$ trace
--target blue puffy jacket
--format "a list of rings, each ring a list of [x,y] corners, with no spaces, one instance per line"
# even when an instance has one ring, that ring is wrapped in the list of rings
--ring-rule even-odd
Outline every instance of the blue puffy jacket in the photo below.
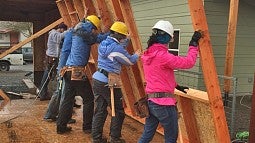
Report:
[[[91,22],[87,21],[85,22],[80,22],[74,29],[72,40],[71,52],[67,60],[66,65],[69,66],[86,66],[88,62],[90,54],[91,46],[92,44],[99,43],[106,38],[109,34],[110,33],[93,34],[92,31],[94,28],[93,24]]]
[[[58,73],[59,73],[61,68],[65,66],[69,55],[71,51],[72,41],[72,37],[73,29],[69,29],[66,33],[65,36],[61,51],[60,55],[59,62],[57,69],[58,69]]]
[[[98,49],[98,68],[104,69],[105,71],[115,73],[120,74],[121,69],[121,65],[132,65],[136,63],[139,57],[137,54],[130,55],[127,51],[123,45],[127,45],[121,43],[116,39],[112,37],[108,36],[107,39],[101,42]],[[93,74],[93,78],[103,82],[108,82],[108,79],[101,73],[97,71]]]

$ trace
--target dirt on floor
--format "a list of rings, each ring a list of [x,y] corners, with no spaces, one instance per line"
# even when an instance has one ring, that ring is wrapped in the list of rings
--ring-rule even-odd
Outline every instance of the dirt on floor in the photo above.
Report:
[[[49,101],[39,101],[39,99],[34,100],[36,99],[16,99],[11,101],[11,103],[6,106],[4,110],[0,111],[0,143],[69,143],[73,142],[78,143],[91,143],[91,138],[89,134],[85,134],[82,129],[82,108],[74,108],[74,113],[73,118],[75,118],[77,122],[75,124],[71,124],[72,129],[71,133],[60,135],[56,133],[56,122],[48,122],[43,120],[44,115]],[[16,67],[12,69],[8,72],[0,72],[0,88],[7,92],[24,93],[28,91],[28,90],[22,80],[24,78],[33,78],[33,74],[27,77],[25,75],[33,69],[26,67],[30,65],[26,65],[20,68]],[[143,131],[143,124],[133,119],[126,115],[123,126],[122,132],[122,136],[126,141],[128,143],[133,143],[137,142],[141,135]],[[108,115],[107,120],[104,127],[104,136],[109,139],[109,135],[110,115]],[[160,133],[156,133],[152,142],[153,143],[164,143],[164,138]],[[55,87],[54,82],[49,85],[50,88]],[[82,105],[80,98],[77,98],[78,103]],[[13,120],[6,121],[10,119]]]
[[[80,143],[91,143],[91,138],[89,134],[85,134],[82,130],[82,108],[74,108],[75,114],[74,112],[73,118],[75,118],[77,122],[74,124],[70,124],[73,130],[67,134],[60,135],[56,133],[56,122],[47,122],[42,119],[44,114],[47,107],[48,101],[40,101],[37,99],[34,103],[34,99],[21,99],[19,100],[13,100],[11,104],[7,106],[0,116],[0,133],[0,143],[46,143],[67,143],[71,142]],[[122,136],[126,141],[128,143],[133,143],[137,142],[143,131],[143,124],[142,124],[127,116],[126,117],[123,126],[122,132]],[[109,131],[110,115],[108,115],[107,120],[104,127],[104,136],[109,139]],[[155,143],[160,143],[164,142],[162,135],[156,133],[152,142]],[[11,118],[16,118],[11,121],[3,122]],[[24,113],[24,109],[26,110]],[[17,118],[14,117],[18,116]]]

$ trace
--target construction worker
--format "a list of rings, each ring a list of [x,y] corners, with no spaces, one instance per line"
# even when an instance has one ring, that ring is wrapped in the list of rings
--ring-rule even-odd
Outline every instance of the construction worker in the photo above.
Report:
[[[128,31],[127,26],[122,22],[117,21],[111,26],[110,30],[111,34],[107,38],[107,39],[101,42],[98,49],[98,70],[93,75],[93,88],[95,105],[95,109],[93,118],[92,129],[92,143],[106,143],[107,139],[102,136],[103,132],[104,123],[105,123],[108,112],[106,107],[111,105],[110,91],[108,87],[107,88],[108,82],[108,76],[111,74],[115,74],[119,76],[121,69],[121,65],[132,65],[136,63],[138,59],[141,52],[140,50],[136,51],[134,55],[130,55],[125,48],[129,40],[127,39]],[[116,116],[111,118],[110,133],[110,143],[123,143],[126,141],[123,139],[121,139],[121,130],[125,115],[122,100],[122,94],[120,88],[114,88],[114,96],[115,108]]]
[[[174,69],[187,69],[191,68],[195,65],[198,53],[198,48],[199,40],[201,37],[201,32],[195,31],[189,44],[189,49],[186,57],[182,56],[176,56],[168,52],[168,46],[170,41],[173,41],[174,36],[173,34],[174,30],[172,25],[169,21],[159,20],[152,28],[152,34],[149,39],[147,43],[148,45],[147,49],[141,57],[145,76],[146,86],[145,90],[148,97],[148,106],[150,115],[146,119],[144,127],[144,131],[138,143],[149,143],[152,139],[155,133],[159,123],[161,124],[164,129],[164,133],[165,143],[176,143],[178,135],[178,114],[176,108],[176,100],[173,95],[175,88],[184,92],[185,92],[186,87],[178,86],[175,80],[174,73]]]
[[[63,77],[62,93],[63,97],[61,97],[61,102],[58,116],[57,121],[57,133],[62,134],[71,131],[71,127],[68,127],[67,124],[72,115],[72,111],[74,102],[75,95],[81,96],[83,100],[83,129],[84,133],[91,133],[92,119],[93,116],[94,102],[93,103],[94,98],[90,83],[85,73],[85,67],[87,64],[89,59],[91,47],[92,44],[101,42],[103,40],[110,34],[106,33],[97,34],[97,30],[99,29],[100,25],[100,20],[96,15],[91,15],[87,16],[86,20],[79,23],[74,27],[71,50],[66,63],[66,66],[62,68],[61,74]]]
[[[46,56],[45,65],[46,65],[44,73],[42,79],[39,93],[40,101],[49,100],[50,100],[51,96],[48,93],[48,86],[50,79],[53,79],[57,71],[56,69],[57,67],[60,50],[60,48],[59,48],[61,40],[63,39],[66,32],[63,32],[67,30],[67,26],[63,23],[62,23],[58,25],[57,29],[52,29],[49,33],[47,44]]]
[[[62,81],[62,77],[58,76],[58,81],[57,87],[51,98],[51,99],[49,102],[48,107],[46,111],[46,113],[44,117],[44,120],[49,121],[56,121],[59,109],[59,106],[61,97]],[[57,66],[58,71],[58,75],[59,75],[60,71],[66,64],[66,62],[70,52],[71,52],[72,40],[73,28],[71,28],[66,32],[63,43],[61,50],[58,67]],[[70,118],[69,123],[74,123],[76,122],[75,119],[71,119]]]

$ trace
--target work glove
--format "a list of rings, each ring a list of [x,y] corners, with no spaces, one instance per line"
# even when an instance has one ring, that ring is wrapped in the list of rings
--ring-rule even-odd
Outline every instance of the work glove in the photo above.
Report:
[[[198,41],[199,41],[202,36],[202,35],[201,31],[195,31],[193,35],[189,44],[189,46],[191,46],[198,47],[199,43]]]
[[[177,86],[175,88],[178,90],[183,92],[184,93],[188,93],[184,90],[186,89],[190,89],[188,87],[182,86],[181,86],[177,84]]]

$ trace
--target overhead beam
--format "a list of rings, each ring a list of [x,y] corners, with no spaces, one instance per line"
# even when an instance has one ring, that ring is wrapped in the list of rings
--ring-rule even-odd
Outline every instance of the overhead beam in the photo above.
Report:
[[[210,40],[209,32],[203,3],[203,0],[188,0],[189,7],[193,25],[193,27],[196,31],[198,29],[203,31],[205,36],[201,39],[199,44],[200,48],[200,57],[201,65],[205,81],[206,88],[208,95],[210,104],[210,108],[213,116],[214,126],[215,124],[216,135],[218,142],[219,143],[230,143],[230,137],[227,125],[226,118],[222,101],[222,98],[220,90],[218,78],[216,69],[215,62],[213,55],[212,46]]]

